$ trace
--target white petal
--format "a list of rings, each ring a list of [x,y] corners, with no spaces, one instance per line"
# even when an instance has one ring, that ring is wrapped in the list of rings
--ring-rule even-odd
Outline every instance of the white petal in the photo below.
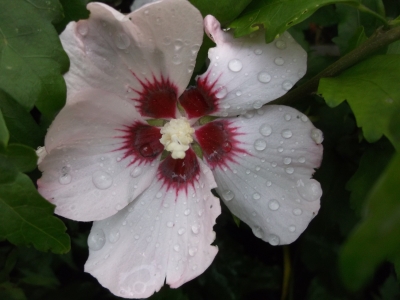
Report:
[[[220,203],[211,193],[210,189],[216,186],[210,170],[200,162],[200,173],[198,179],[194,181],[193,186],[188,184],[187,191],[170,189],[160,181],[154,181],[151,186],[135,201],[122,211],[108,219],[94,223],[91,233],[88,240],[90,253],[89,258],[85,266],[85,271],[90,273],[98,279],[100,283],[117,296],[128,298],[144,298],[148,297],[161,288],[165,280],[171,287],[175,288],[203,273],[213,260],[218,250],[215,246],[209,245],[215,240],[215,233],[213,227],[216,218],[220,213]]]
[[[45,143],[47,154],[39,165],[39,169],[43,172],[42,178],[38,180],[39,191],[42,195],[56,206],[56,213],[68,218],[81,221],[101,220],[114,214],[124,207],[146,189],[154,178],[162,149],[162,144],[158,152],[150,159],[131,152],[126,147],[127,140],[121,130],[141,120],[133,105],[113,95],[97,90],[89,90],[77,94],[78,102],[66,106],[55,119],[48,132]],[[156,138],[155,142],[160,143]]]
[[[72,96],[76,93],[89,87],[102,89],[130,99],[138,98],[138,91],[145,89],[145,84],[168,79],[176,89],[179,96],[186,87],[191,77],[191,71],[194,66],[197,53],[201,43],[203,34],[202,18],[198,10],[185,0],[164,0],[141,8],[126,16],[103,4],[97,3],[91,3],[87,6],[91,13],[89,19],[70,23],[60,37],[64,48],[70,57],[71,65],[69,72],[65,76],[68,89],[68,101],[73,101]]]
[[[217,110],[211,115],[224,116],[231,116],[240,114],[252,109],[257,109],[266,103],[278,98],[287,92],[305,74],[307,57],[305,52],[299,44],[286,32],[270,44],[265,44],[263,29],[248,36],[235,39],[232,33],[222,31],[219,22],[212,16],[207,16],[204,21],[206,31],[216,42],[217,46],[209,50],[210,65],[206,73],[199,78],[199,82],[206,81],[205,85],[212,88],[211,94],[215,94]]]
[[[216,190],[231,211],[250,226],[256,236],[274,245],[291,243],[303,232],[313,217],[318,213],[322,191],[318,182],[311,178],[315,168],[319,167],[322,157],[322,145],[316,143],[312,137],[312,133],[315,128],[305,115],[292,108],[283,106],[267,106],[257,112],[253,111],[245,116],[230,119],[230,128],[236,128],[235,139],[231,141],[232,148],[226,156],[221,158],[219,164],[211,163],[218,186]]]

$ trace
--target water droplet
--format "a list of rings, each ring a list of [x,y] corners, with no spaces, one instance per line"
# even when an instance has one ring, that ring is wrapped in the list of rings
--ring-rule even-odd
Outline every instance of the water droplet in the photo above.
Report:
[[[267,136],[271,135],[272,131],[272,127],[269,125],[265,123],[261,125],[259,129],[260,134],[267,137]]]
[[[298,160],[299,163],[304,163],[305,161],[305,157],[300,157]]]
[[[193,225],[191,228],[193,233],[196,234],[200,233],[199,232],[199,227],[197,225]]]
[[[261,55],[263,52],[263,50],[261,49],[255,49],[254,52],[256,55]]]
[[[142,145],[139,149],[140,154],[144,157],[150,157],[154,155],[155,153],[153,149],[150,144],[146,144]]]
[[[174,225],[174,223],[170,221],[168,222],[167,223],[167,227],[172,228]]]
[[[275,46],[279,49],[281,49],[281,50],[286,48],[286,43],[284,42],[285,41],[279,40],[275,42]]]
[[[260,72],[258,75],[258,80],[262,83],[267,83],[271,81],[271,75],[266,72]]]
[[[273,184],[272,183],[271,181],[267,181],[266,184],[267,187],[269,187]]]
[[[302,210],[298,208],[296,209],[294,209],[293,212],[294,215],[299,216],[302,214]]]
[[[122,50],[127,49],[129,46],[131,42],[129,36],[126,34],[122,32],[118,33],[117,33],[114,40],[117,47],[118,48]]]
[[[185,229],[183,228],[181,228],[178,230],[178,234],[181,235],[185,233]]]
[[[268,242],[273,246],[279,245],[280,241],[279,237],[275,235],[271,234],[268,238]]]
[[[108,237],[110,242],[113,243],[117,242],[118,241],[120,237],[120,233],[118,229],[116,229],[111,231]]]
[[[265,149],[267,145],[266,141],[265,141],[262,139],[257,139],[254,143],[254,148],[259,151],[261,151]]]
[[[104,231],[101,229],[92,229],[88,237],[88,241],[87,242],[90,249],[96,251],[102,249],[105,244],[106,240]]]
[[[279,57],[274,60],[274,61],[276,65],[280,66],[284,64],[284,59],[280,57]]]
[[[231,143],[228,141],[224,142],[222,145],[222,149],[225,153],[229,153],[231,151],[232,147]]]
[[[282,83],[282,88],[287,91],[291,89],[293,86],[292,82],[291,82],[287,80]]]
[[[306,115],[302,115],[301,118],[301,119],[303,122],[307,122],[308,121],[308,117]]]
[[[80,35],[85,36],[87,35],[89,31],[89,27],[88,26],[87,21],[81,20],[83,21],[79,21],[77,25],[77,31],[78,31]]]
[[[231,190],[226,190],[222,192],[222,197],[227,201],[229,201],[233,199],[235,195],[234,194]]]
[[[177,253],[180,249],[180,246],[177,244],[176,245],[175,244],[173,248]]]
[[[255,236],[261,239],[263,236],[263,232],[261,228],[259,227],[255,227],[251,229],[253,230],[252,231]]]
[[[180,56],[180,55],[175,54],[172,59],[172,63],[176,65],[178,65],[182,63]]]
[[[264,104],[260,101],[258,100],[254,102],[253,107],[254,109],[258,109],[262,107],[263,105]]]
[[[311,130],[311,137],[314,141],[317,144],[321,144],[323,141],[323,135],[322,131],[316,128],[315,128]]]
[[[138,166],[136,167],[132,170],[130,174],[131,176],[131,177],[135,178],[142,174],[142,169]]]
[[[286,129],[287,130],[283,130],[281,134],[283,138],[286,138],[287,139],[292,137],[292,132],[290,130]]]
[[[156,195],[156,199],[157,197],[158,199],[162,197],[162,193],[160,192],[159,191]]]
[[[222,86],[223,87],[219,87],[216,92],[215,97],[216,95],[216,98],[220,99],[224,98],[227,94],[228,92],[226,88]]]
[[[319,183],[315,180],[313,179],[309,179],[304,182],[300,179],[297,183],[297,189],[302,198],[303,198],[308,201],[313,202],[311,201],[316,201],[320,199],[322,195],[322,190]]]
[[[112,186],[113,180],[113,179],[111,175],[106,172],[102,171],[96,171],[92,176],[92,181],[95,186],[99,189],[103,190],[107,189]]]
[[[296,231],[296,227],[294,225],[290,225],[292,226],[289,226],[289,231],[291,232],[295,232]]]
[[[71,183],[72,179],[71,175],[67,173],[63,174],[59,177],[59,183],[63,185],[67,185],[67,184]]]
[[[241,96],[242,94],[242,92],[240,91],[236,91],[236,96]]]
[[[292,117],[291,116],[290,114],[286,114],[285,113],[284,118],[286,121],[290,121]]]
[[[278,149],[277,149],[279,153],[282,153],[284,149],[282,148],[284,147],[278,147]]]
[[[188,251],[189,255],[193,257],[197,252],[197,248],[195,247],[190,247]]]
[[[246,112],[242,115],[247,119],[250,119],[254,117],[255,113],[252,109],[251,111]]]
[[[198,44],[194,44],[191,48],[191,52],[193,56],[197,54],[200,48],[200,45]]]
[[[287,157],[285,158],[284,159],[284,164],[288,165],[289,164],[290,164],[292,160],[290,159],[292,158]]]
[[[292,167],[288,167],[285,169],[286,173],[291,174],[295,173],[294,172],[294,168]]]
[[[140,236],[139,235],[135,235],[134,238],[135,240],[139,240]]]
[[[273,162],[272,161],[271,166],[275,168],[277,166],[277,162]]]
[[[187,209],[184,211],[184,215],[187,216],[189,215],[191,211],[189,210],[191,209]]]
[[[275,211],[279,209],[280,207],[280,205],[278,201],[274,199],[271,199],[268,204],[269,209],[273,211]]]
[[[256,193],[253,194],[253,199],[258,200],[261,198],[260,194]]]
[[[243,66],[242,62],[240,60],[236,59],[231,59],[233,60],[230,60],[228,64],[228,68],[233,72],[240,72],[238,71],[242,70]]]
[[[184,44],[182,40],[178,39],[174,41],[174,51],[177,52],[181,52],[184,46]]]

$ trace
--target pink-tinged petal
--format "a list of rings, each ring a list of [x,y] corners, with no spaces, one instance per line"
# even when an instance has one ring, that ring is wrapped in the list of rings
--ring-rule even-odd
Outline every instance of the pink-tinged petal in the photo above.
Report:
[[[102,285],[118,296],[126,298],[145,298],[150,296],[161,288],[164,282],[175,288],[203,273],[211,263],[218,251],[217,247],[209,245],[215,240],[215,234],[213,226],[217,217],[220,213],[220,205],[218,199],[213,196],[210,190],[216,186],[211,171],[199,160],[199,171],[195,179],[183,189],[177,189],[170,187],[162,180],[153,181],[152,185],[139,197],[121,212],[105,220],[94,223],[88,239],[89,249],[89,258],[85,266],[85,271],[90,273],[99,280]],[[162,172],[159,168],[159,177]]]
[[[184,90],[189,82],[203,34],[202,18],[198,10],[185,0],[166,0],[147,5],[126,16],[101,3],[91,3],[87,6],[91,13],[89,19],[70,23],[60,37],[64,47],[71,60],[71,66],[69,71],[65,76],[68,89],[68,103],[75,101],[74,94],[88,88],[96,88],[119,95],[129,101],[134,102],[142,116],[153,118],[173,118],[176,114],[176,102],[178,97]]]
[[[264,104],[281,96],[291,89],[296,82],[306,73],[306,53],[289,34],[285,33],[270,44],[264,44],[264,31],[260,30],[248,36],[235,39],[230,31],[225,32],[221,30],[219,22],[212,16],[207,16],[204,21],[206,31],[218,45],[209,50],[210,65],[206,73],[197,79],[197,92],[191,91],[191,95],[181,96],[181,101],[189,116],[196,116],[202,113],[220,116],[232,116],[242,114],[249,110],[260,108]]]
[[[207,131],[196,131],[196,138],[203,150],[204,161],[212,168],[218,186],[217,191],[230,210],[251,227],[255,235],[273,245],[291,243],[303,232],[313,217],[318,213],[322,191],[318,182],[311,178],[315,168],[319,167],[322,157],[322,133],[314,127],[305,115],[290,107],[270,105],[256,111],[250,111],[244,116],[221,121],[227,124],[219,135],[223,138],[208,142],[204,142],[203,136],[207,136]],[[230,143],[231,147],[230,151],[224,151],[220,150],[222,143]],[[219,136],[210,131],[211,138]],[[218,118],[215,122],[221,122]]]
[[[161,136],[159,128],[149,126],[141,118],[132,103],[128,103],[117,96],[98,90],[88,90],[75,95],[78,101],[63,108],[52,124],[46,137],[45,144],[47,154],[39,165],[39,169],[44,173],[38,181],[39,192],[48,200],[56,205],[55,213],[68,218],[81,221],[101,220],[114,214],[126,206],[146,189],[151,183],[156,175],[157,168],[163,147],[159,141]]]

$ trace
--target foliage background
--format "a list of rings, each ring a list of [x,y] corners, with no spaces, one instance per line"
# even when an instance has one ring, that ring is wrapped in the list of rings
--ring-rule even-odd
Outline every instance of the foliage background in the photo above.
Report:
[[[266,41],[271,42],[276,35],[288,30],[309,53],[308,72],[293,90],[275,102],[293,106],[305,113],[325,133],[323,166],[314,175],[322,184],[324,193],[319,214],[296,242],[288,246],[274,247],[256,238],[245,224],[237,225],[229,211],[224,207],[215,227],[219,252],[213,264],[203,275],[175,290],[165,287],[151,299],[363,299],[400,299],[400,157],[396,151],[400,146],[400,1],[394,0],[190,0],[204,15],[213,14],[237,36],[245,35],[262,27],[266,28]],[[69,61],[57,37],[69,21],[87,18],[86,0],[0,0],[0,300],[44,299],[117,299],[82,270],[88,254],[86,240],[92,224],[75,222],[53,216],[53,207],[37,193],[34,185],[41,172],[37,171],[35,149],[42,145],[46,129],[65,102],[65,84],[61,75],[68,70]],[[206,54],[212,42],[205,39],[197,61],[196,72],[204,71]],[[132,0],[103,0],[123,12],[128,12]]]

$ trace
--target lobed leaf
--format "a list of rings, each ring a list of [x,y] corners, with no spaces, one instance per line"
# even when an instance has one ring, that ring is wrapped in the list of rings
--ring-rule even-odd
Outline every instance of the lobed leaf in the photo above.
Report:
[[[30,179],[25,175],[19,172],[14,181],[5,183],[0,185],[0,217],[1,221],[0,230],[0,238],[5,238],[10,242],[16,245],[22,245],[26,246],[33,245],[37,250],[44,251],[50,250],[55,253],[65,253],[69,251],[70,245],[69,237],[65,232],[66,228],[62,221],[53,216],[54,206],[39,195]]]
[[[365,137],[368,142],[374,142],[381,138],[383,134],[387,136],[392,143],[396,146],[395,138],[390,129],[390,119],[397,113],[400,108],[400,90],[395,83],[400,82],[400,55],[380,55],[374,56],[350,68],[335,78],[321,78],[317,92],[322,95],[329,106],[334,107],[347,100],[356,118],[358,126],[363,128],[363,132]]]
[[[284,32],[294,25],[299,23],[311,16],[312,14],[322,6],[337,3],[344,3],[355,6],[359,5],[359,0],[258,0],[252,2],[244,11],[239,18],[232,22],[229,27],[234,28],[236,37],[247,35],[261,28],[265,28],[265,35],[266,43],[272,42],[276,37]]]
[[[9,137],[9,132],[7,128],[6,123],[3,116],[1,109],[1,106],[0,108],[0,146],[4,148],[5,148],[8,143]]]

